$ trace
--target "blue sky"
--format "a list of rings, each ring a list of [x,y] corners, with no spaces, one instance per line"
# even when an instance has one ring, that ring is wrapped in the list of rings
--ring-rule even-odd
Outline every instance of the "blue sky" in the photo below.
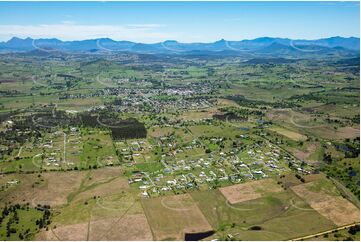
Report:
[[[171,39],[183,42],[212,42],[220,39],[233,40],[251,39],[264,36],[312,39],[335,36],[352,36],[359,37],[359,27],[360,9],[359,2],[0,2],[0,40],[7,40],[14,36],[40,38],[58,38],[64,40],[75,40],[104,37],[108,37],[118,40],[128,40],[149,43]]]

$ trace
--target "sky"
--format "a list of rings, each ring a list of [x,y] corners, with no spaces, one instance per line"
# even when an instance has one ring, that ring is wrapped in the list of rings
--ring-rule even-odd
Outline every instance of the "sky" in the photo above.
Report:
[[[5,41],[15,36],[22,38],[57,38],[63,40],[78,40],[108,37],[117,40],[126,40],[145,43],[153,43],[168,40],[176,40],[180,42],[213,42],[221,39],[234,40],[253,39],[259,37],[282,37],[296,39],[312,39],[325,38],[333,36],[353,37],[360,37],[360,7],[359,2],[106,2],[102,2],[0,2],[0,40]]]

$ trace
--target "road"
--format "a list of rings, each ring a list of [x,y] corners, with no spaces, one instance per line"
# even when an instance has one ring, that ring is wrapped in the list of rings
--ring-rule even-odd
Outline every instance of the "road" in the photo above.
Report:
[[[66,144],[67,136],[65,132],[63,133],[64,135],[64,144],[63,159],[64,164],[66,161]]]
[[[20,157],[23,147],[24,146],[21,146],[18,152],[17,157]]]
[[[296,238],[295,239],[291,239],[291,241],[295,241],[309,239],[313,238],[313,237],[322,235],[330,233],[334,231],[335,230],[339,230],[346,229],[355,225],[359,225],[360,223],[358,222],[356,223],[355,223],[348,225],[343,226],[329,230],[322,232],[317,233],[305,236]]]

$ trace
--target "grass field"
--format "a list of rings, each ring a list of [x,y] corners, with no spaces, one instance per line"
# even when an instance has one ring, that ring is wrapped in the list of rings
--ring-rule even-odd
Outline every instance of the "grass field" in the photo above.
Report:
[[[182,194],[184,195],[168,196],[147,200],[141,200],[147,217],[153,233],[155,240],[184,240],[184,233],[197,233],[211,231],[212,228],[192,198],[192,197],[187,194]]]
[[[19,219],[17,223],[12,223],[11,227],[15,230],[7,236],[6,231],[6,225],[9,221],[9,220],[14,218],[14,212],[10,212],[10,213],[5,219],[1,221],[0,226],[0,238],[8,240],[33,240],[35,236],[39,229],[36,224],[36,220],[40,219],[42,216],[42,212],[33,208],[27,209],[17,209],[17,215]]]
[[[152,240],[152,234],[138,197],[137,192],[128,187],[128,184],[122,176],[119,168],[114,167],[88,171],[84,177],[76,190],[68,194],[67,199],[67,204],[60,206],[54,208],[54,216],[51,230],[42,232],[36,237],[38,239],[85,240],[125,240],[130,238],[133,240]]]
[[[320,215],[314,210],[309,207],[305,202],[289,191],[286,191],[269,195],[253,200],[230,205],[220,192],[216,190],[215,191],[199,193],[191,193],[194,200],[198,202],[200,208],[217,232],[217,237],[225,238],[227,234],[232,234],[238,240],[283,240],[312,233],[321,230],[336,227],[333,223]],[[252,226],[260,226],[262,230],[252,230]]]

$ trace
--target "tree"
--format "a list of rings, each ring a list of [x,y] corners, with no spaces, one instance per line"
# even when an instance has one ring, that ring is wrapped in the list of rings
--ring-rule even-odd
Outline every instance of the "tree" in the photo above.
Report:
[[[357,225],[350,227],[348,231],[348,233],[354,235],[358,232],[360,231],[360,225]]]

